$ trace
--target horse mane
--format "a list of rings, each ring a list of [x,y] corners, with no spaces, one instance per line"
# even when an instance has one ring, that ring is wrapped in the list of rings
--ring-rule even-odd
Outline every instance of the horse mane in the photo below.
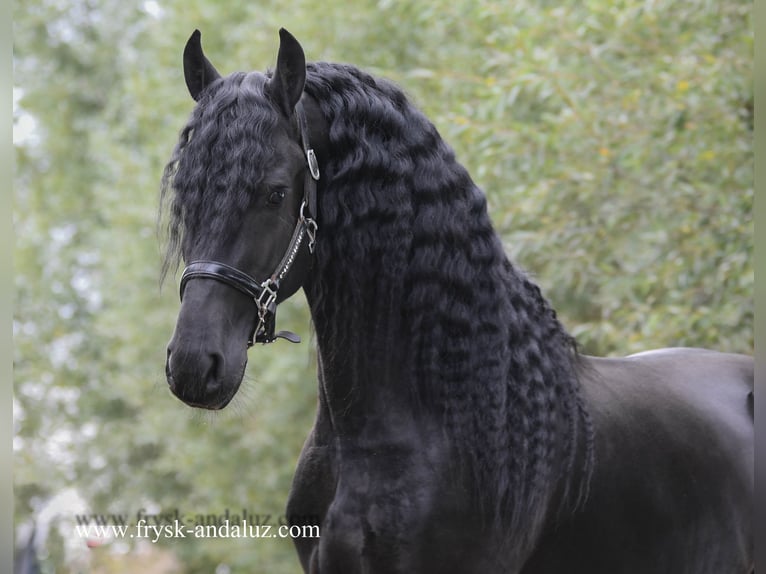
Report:
[[[375,380],[387,371],[411,379],[413,398],[442,415],[446,431],[477,488],[477,500],[497,522],[526,538],[530,526],[547,510],[545,497],[563,485],[563,506],[577,506],[585,497],[593,456],[591,423],[583,404],[576,368],[578,359],[575,341],[566,331],[536,284],[508,260],[487,213],[486,198],[433,126],[396,85],[344,64],[310,63],[305,91],[316,100],[329,123],[330,157],[320,198],[321,235],[317,250],[315,279],[306,290],[313,300],[314,323],[343,355],[329,360],[356,361],[357,380]],[[407,347],[402,356],[391,357],[392,349]]]
[[[592,430],[577,378],[577,347],[536,285],[507,258],[487,212],[486,198],[434,127],[397,86],[346,64],[308,63],[305,92],[316,101],[329,126],[329,153],[318,188],[319,236],[315,254],[315,268],[305,286],[319,340],[328,344],[320,348],[323,368],[344,368],[357,381],[406,380],[416,407],[437,414],[460,462],[475,488],[475,499],[492,521],[515,535],[514,545],[533,539],[555,495],[570,509],[585,497],[593,459]],[[162,197],[167,209],[167,249],[163,273],[177,263],[185,232],[201,240],[238,221],[274,152],[268,147],[276,113],[266,102],[260,81],[246,80],[254,75],[235,74],[217,81],[207,89],[183,131],[163,175]]]

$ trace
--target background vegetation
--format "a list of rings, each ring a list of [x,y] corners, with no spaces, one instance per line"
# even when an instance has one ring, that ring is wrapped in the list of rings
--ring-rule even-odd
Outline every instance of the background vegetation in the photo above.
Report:
[[[430,117],[487,194],[493,219],[513,259],[533,273],[586,353],[625,354],[659,346],[695,345],[746,353],[753,351],[753,273],[752,269],[753,125],[751,2],[731,0],[588,0],[575,2],[460,0],[409,2],[394,0],[225,2],[213,0],[29,0],[15,3],[15,271],[16,277],[14,426],[16,522],[22,526],[60,492],[78,493],[91,512],[135,514],[140,508],[214,515],[243,508],[276,518],[282,513],[296,459],[313,416],[316,393],[312,344],[279,344],[251,350],[248,379],[234,405],[216,416],[196,414],[168,394],[163,373],[164,355],[179,303],[174,282],[158,287],[159,253],[155,230],[159,174],[192,107],[183,82],[180,54],[192,29],[201,28],[207,54],[222,72],[266,68],[275,62],[278,27],[285,26],[302,41],[309,59],[346,61],[397,81]],[[90,551],[73,533],[74,497],[64,497],[41,555],[45,572],[298,572],[289,540],[165,540],[150,548],[120,540]],[[282,325],[309,337],[308,313],[302,296],[295,296],[281,312]]]

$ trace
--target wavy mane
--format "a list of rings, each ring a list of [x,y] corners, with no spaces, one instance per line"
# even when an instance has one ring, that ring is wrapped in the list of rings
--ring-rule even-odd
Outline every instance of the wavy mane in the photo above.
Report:
[[[446,431],[477,487],[478,502],[500,523],[526,537],[525,527],[546,511],[546,497],[563,483],[564,505],[576,505],[585,496],[592,460],[592,429],[581,398],[576,371],[577,347],[536,285],[508,260],[488,215],[486,199],[430,122],[409,101],[399,88],[350,66],[320,63],[309,65],[305,91],[317,101],[330,125],[331,163],[324,168],[327,179],[320,194],[321,239],[318,245],[316,280],[307,287],[318,332],[344,353],[330,361],[350,361],[359,381],[384,372],[411,380],[413,397],[422,407],[442,414]],[[403,347],[407,349],[397,357],[391,355]],[[393,366],[392,359],[405,361]]]

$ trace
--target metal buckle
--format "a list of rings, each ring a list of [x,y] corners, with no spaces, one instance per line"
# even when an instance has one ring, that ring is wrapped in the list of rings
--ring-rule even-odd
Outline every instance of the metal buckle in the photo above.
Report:
[[[316,242],[316,236],[318,229],[318,225],[314,219],[305,215],[303,210],[307,207],[305,199],[300,206],[299,216],[306,227],[306,232],[309,238],[309,242],[308,246],[310,254],[314,253]]]
[[[259,296],[255,301],[258,307],[260,321],[265,321],[266,312],[269,312],[272,305],[276,300],[278,286],[270,279],[266,279],[260,286],[262,290]]]
[[[308,236],[309,240],[308,247],[310,254],[313,254],[315,249],[316,243],[316,236],[318,228],[316,221],[310,218],[303,218],[306,225],[306,232]]]
[[[310,217],[306,217],[306,215],[303,211],[306,207],[306,201],[305,198],[301,204],[300,217],[306,227],[306,233],[309,237],[309,253],[313,255],[317,242],[317,231],[319,230],[319,226],[316,221]]]
[[[258,321],[248,342],[250,348],[254,342],[259,342],[264,344],[273,342],[275,338],[273,334],[273,325],[269,333],[268,321],[271,320],[267,317],[268,313],[273,313],[271,308],[275,303],[277,297],[278,283],[268,278],[267,280],[260,284],[261,292],[259,296],[254,300],[258,309]]]
[[[306,152],[307,159],[310,172],[313,179],[317,181],[320,179],[320,175],[317,158],[313,149],[308,149]]]

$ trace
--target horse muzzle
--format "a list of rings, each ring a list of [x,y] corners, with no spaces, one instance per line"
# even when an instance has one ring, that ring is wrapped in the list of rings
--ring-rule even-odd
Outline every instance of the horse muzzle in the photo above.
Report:
[[[189,406],[211,410],[221,410],[229,403],[236,393],[241,382],[244,368],[240,369],[238,377],[228,375],[226,360],[222,353],[214,352],[198,352],[192,353],[173,348],[173,342],[168,346],[165,370],[169,387],[172,393]]]

